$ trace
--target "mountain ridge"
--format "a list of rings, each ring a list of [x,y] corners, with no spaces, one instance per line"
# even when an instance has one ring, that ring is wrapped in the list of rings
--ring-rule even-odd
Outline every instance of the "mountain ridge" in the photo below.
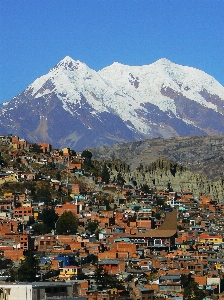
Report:
[[[185,167],[196,174],[201,174],[211,180],[216,181],[224,177],[224,136],[218,136],[194,137],[188,136],[190,137],[174,137],[166,139],[160,138],[146,139],[142,141],[138,141],[125,143],[117,143],[112,146],[104,146],[89,149],[91,150],[94,159],[107,161],[114,160],[119,160],[124,161],[129,167],[131,171],[136,170],[139,166],[146,167],[157,160],[162,158],[170,160]]]
[[[157,137],[169,138],[173,136],[212,135],[224,135],[224,87],[211,76],[200,70],[185,66],[181,66],[163,58],[149,65],[139,66],[131,66],[115,63],[98,71],[93,70],[84,63],[66,56],[46,74],[38,78],[26,88],[23,92],[12,99],[0,105],[0,132],[4,134],[13,133],[34,142],[42,140],[50,143],[55,147],[62,147],[67,146],[79,149],[99,146],[105,144],[112,145],[116,142],[125,142]]]

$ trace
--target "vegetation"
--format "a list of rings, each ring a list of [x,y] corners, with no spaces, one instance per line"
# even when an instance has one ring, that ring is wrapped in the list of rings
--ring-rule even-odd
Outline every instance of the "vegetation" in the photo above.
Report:
[[[199,289],[199,284],[193,281],[192,281],[184,288],[183,299],[186,300],[203,300],[205,296],[205,292],[204,294],[203,290]]]
[[[149,194],[151,191],[151,190],[147,184],[143,184],[141,187],[141,189],[145,194]]]
[[[113,288],[122,289],[122,286],[120,282],[116,277],[115,275],[108,274],[108,272],[101,266],[97,266],[96,271],[95,269],[94,277],[96,281],[97,287],[98,290],[102,290],[108,288]]]
[[[110,174],[107,167],[105,163],[104,163],[101,175],[102,179],[102,183],[103,182],[107,183],[105,184],[109,183],[110,178]]]
[[[76,216],[70,211],[65,211],[59,218],[56,223],[56,230],[57,234],[65,235],[74,234],[77,232],[78,224],[78,220]]]
[[[35,143],[33,144],[32,145],[32,149],[31,147],[32,152],[37,153],[38,153],[38,154],[42,152],[41,149],[40,145],[39,145]]]
[[[88,230],[91,234],[95,233],[98,228],[98,221],[91,221],[89,222],[88,222],[86,226],[86,230]]]
[[[35,196],[35,200],[39,202],[43,202],[48,206],[50,204],[51,200],[51,193],[49,189],[50,188],[44,187],[40,187],[42,188],[38,188]]]
[[[84,150],[81,155],[81,157],[85,158],[87,160],[91,160],[92,156],[92,153],[88,150]]]
[[[121,174],[119,173],[118,172],[117,179],[117,183],[121,185],[124,185],[125,181]]]
[[[88,150],[84,150],[81,155],[82,158],[83,156],[84,160],[84,169],[87,171],[94,171],[94,167],[92,163],[92,153]]]
[[[36,275],[38,274],[39,268],[38,261],[36,257],[34,257],[34,255],[32,251],[28,251],[25,255],[25,260],[21,262],[21,264],[19,268],[18,267],[17,276],[19,281],[26,282],[32,282],[36,280]]]
[[[46,207],[48,208],[44,208],[38,219],[42,221],[42,223],[36,223],[33,227],[34,231],[38,233],[38,230],[40,234],[47,233],[48,233],[55,229],[56,223],[58,219],[58,216],[55,211],[54,208],[50,208]]]

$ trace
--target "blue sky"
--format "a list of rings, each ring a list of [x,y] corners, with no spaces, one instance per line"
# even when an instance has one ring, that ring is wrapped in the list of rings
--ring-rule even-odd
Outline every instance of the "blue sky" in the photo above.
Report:
[[[0,0],[0,103],[9,100],[21,92],[38,77],[44,74],[64,57],[68,55],[74,59],[83,61],[91,68],[97,70],[109,65],[116,61],[127,65],[142,65],[152,63],[163,56],[178,64],[191,66],[200,69],[213,76],[224,86],[224,0],[75,0]]]

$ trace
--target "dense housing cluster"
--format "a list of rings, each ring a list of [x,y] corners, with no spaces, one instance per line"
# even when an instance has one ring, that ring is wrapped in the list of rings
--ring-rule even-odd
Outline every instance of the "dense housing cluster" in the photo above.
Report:
[[[68,148],[56,150],[46,143],[30,144],[18,137],[1,135],[0,203],[0,240],[1,266],[0,299],[8,300],[19,299],[39,300],[44,299],[100,299],[108,300],[145,299],[224,299],[223,287],[224,261],[223,225],[224,205],[215,200],[203,195],[196,199],[190,190],[174,191],[169,186],[159,191],[143,186],[125,184],[120,173],[115,180],[111,180],[105,164],[97,165],[91,162],[91,154],[88,150],[78,154]]]

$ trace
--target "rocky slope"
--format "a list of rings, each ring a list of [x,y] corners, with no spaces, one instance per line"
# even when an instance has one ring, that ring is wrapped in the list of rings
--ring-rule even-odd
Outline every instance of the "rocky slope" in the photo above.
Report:
[[[224,136],[221,137],[181,137],[166,139],[159,138],[153,139],[149,139],[139,142],[116,144],[112,147],[103,146],[95,149],[90,149],[93,154],[93,158],[107,161],[114,160],[116,168],[112,166],[112,173],[116,178],[117,172],[121,173],[127,184],[132,184],[136,182],[138,186],[146,184],[159,190],[167,187],[169,182],[175,191],[188,190],[192,190],[196,198],[202,193],[222,202],[224,201]],[[123,161],[124,163],[118,162],[117,160]]]

